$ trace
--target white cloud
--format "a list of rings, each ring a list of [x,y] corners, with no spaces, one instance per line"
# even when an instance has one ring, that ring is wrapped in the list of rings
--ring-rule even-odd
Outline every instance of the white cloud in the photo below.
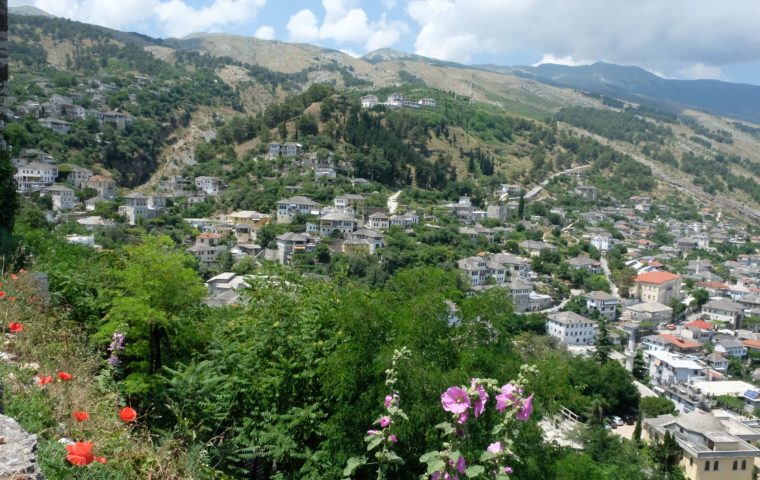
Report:
[[[360,45],[366,50],[372,50],[390,46],[398,42],[402,34],[408,31],[407,25],[399,21],[388,21],[384,14],[376,21],[371,21],[363,8],[358,8],[357,0],[321,0],[325,12],[321,25],[315,13],[309,9],[302,10],[290,17],[287,26],[290,40],[299,42],[318,41],[332,41],[344,44],[355,44]]]
[[[182,0],[34,0],[33,5],[54,15],[117,29],[133,29],[150,24],[157,24],[161,34],[171,36],[183,36],[193,32],[218,30],[231,25],[238,25],[252,20],[265,4],[267,0],[215,0],[207,7],[194,7]]]
[[[407,6],[407,14],[420,26],[415,43],[416,53],[443,59],[466,62],[479,53],[501,54],[530,51],[549,52],[551,58],[576,62],[592,59],[624,64],[636,64],[669,74],[685,70],[698,74],[716,75],[716,66],[760,60],[760,31],[757,27],[760,16],[760,3],[755,0],[731,0],[719,2],[712,0],[638,0],[634,1],[580,0],[561,2],[554,0],[411,0]]]
[[[315,14],[310,9],[304,9],[291,16],[286,27],[291,41],[300,42],[307,42],[317,40],[319,37],[319,30],[318,21]]]
[[[570,66],[575,66],[588,65],[594,63],[591,61],[583,60],[579,60],[574,58],[570,56],[558,57],[552,54],[544,54],[540,61],[536,62],[533,66],[536,66],[544,64],[554,64]]]
[[[691,65],[678,71],[678,75],[686,79],[710,79],[727,80],[727,78],[722,71],[720,67],[709,66],[699,62]]]
[[[255,31],[254,37],[264,40],[273,40],[276,38],[275,33],[275,29],[270,26],[265,25],[260,27]]]

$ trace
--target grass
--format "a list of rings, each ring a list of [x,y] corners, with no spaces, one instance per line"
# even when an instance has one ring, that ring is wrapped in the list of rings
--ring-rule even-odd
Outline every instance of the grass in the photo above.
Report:
[[[66,311],[51,305],[43,299],[32,276],[20,273],[15,281],[6,275],[0,279],[5,296],[0,301],[0,329],[6,331],[10,321],[22,322],[23,332],[7,335],[2,350],[15,356],[15,361],[0,363],[0,378],[5,388],[3,401],[6,415],[13,417],[29,432],[38,435],[38,461],[47,479],[172,479],[216,478],[215,471],[204,464],[203,450],[188,454],[183,443],[170,433],[164,439],[155,435],[138,419],[134,424],[126,424],[119,419],[119,409],[124,406],[113,371],[104,360],[103,352],[91,350],[80,327],[69,320]],[[85,467],[72,466],[66,459],[65,443],[72,440],[94,442],[93,454],[107,458],[107,464],[93,463]],[[51,375],[57,379],[41,388],[36,382],[39,374]],[[90,418],[81,423],[72,418],[72,412],[80,410],[88,412]],[[62,370],[74,376],[70,381],[60,381],[55,375]]]

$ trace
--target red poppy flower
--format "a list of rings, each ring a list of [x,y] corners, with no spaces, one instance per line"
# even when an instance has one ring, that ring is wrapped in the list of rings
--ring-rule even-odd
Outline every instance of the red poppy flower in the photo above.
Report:
[[[17,275],[15,274],[11,274],[11,279],[15,280],[17,279]]]
[[[130,407],[125,407],[120,411],[119,415],[122,421],[127,422],[127,423],[135,421],[137,417],[137,412],[133,409]]]
[[[77,411],[73,413],[73,417],[79,422],[82,422],[90,418],[88,413],[85,411]]]
[[[66,458],[71,464],[78,466],[85,466],[90,464],[94,460],[94,456],[92,452],[93,442],[76,442],[76,443],[67,445],[66,448],[69,453]]]
[[[50,376],[39,375],[38,378],[37,383],[40,387],[44,387],[47,384],[52,382],[54,377]]]
[[[98,462],[102,464],[106,464],[107,463],[107,459],[105,457],[101,457],[95,456],[94,459],[97,463]]]
[[[5,292],[4,291],[0,291],[0,298],[3,298],[5,296]],[[0,286],[2,286],[1,283]]]
[[[62,371],[57,373],[58,378],[63,381],[68,381],[72,379],[74,377],[70,374]]]
[[[21,323],[17,322],[11,322],[9,325],[9,329],[11,333],[18,333],[22,331],[23,330],[23,326]]]

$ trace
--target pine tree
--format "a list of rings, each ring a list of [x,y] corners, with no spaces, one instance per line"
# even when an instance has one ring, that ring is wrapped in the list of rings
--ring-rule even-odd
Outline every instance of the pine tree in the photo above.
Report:
[[[595,353],[595,360],[600,364],[605,364],[609,359],[611,348],[611,341],[610,341],[606,318],[602,317],[599,320],[599,331],[595,341],[596,352]]]
[[[524,195],[521,195],[519,201],[517,213],[517,215],[519,219],[524,219],[525,203]]]
[[[647,371],[646,364],[644,360],[642,351],[639,349],[637,349],[634,359],[633,365],[633,369],[632,373],[635,379],[641,381],[645,380],[647,375]]]

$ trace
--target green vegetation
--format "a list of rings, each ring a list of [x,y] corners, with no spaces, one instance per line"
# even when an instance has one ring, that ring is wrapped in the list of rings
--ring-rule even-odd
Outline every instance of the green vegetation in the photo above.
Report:
[[[659,126],[652,122],[643,119],[627,111],[620,112],[611,110],[602,110],[585,107],[564,107],[554,116],[555,120],[565,122],[613,140],[620,140],[635,144],[646,141],[658,143],[662,143],[666,137],[671,136],[673,132],[668,128]]]

